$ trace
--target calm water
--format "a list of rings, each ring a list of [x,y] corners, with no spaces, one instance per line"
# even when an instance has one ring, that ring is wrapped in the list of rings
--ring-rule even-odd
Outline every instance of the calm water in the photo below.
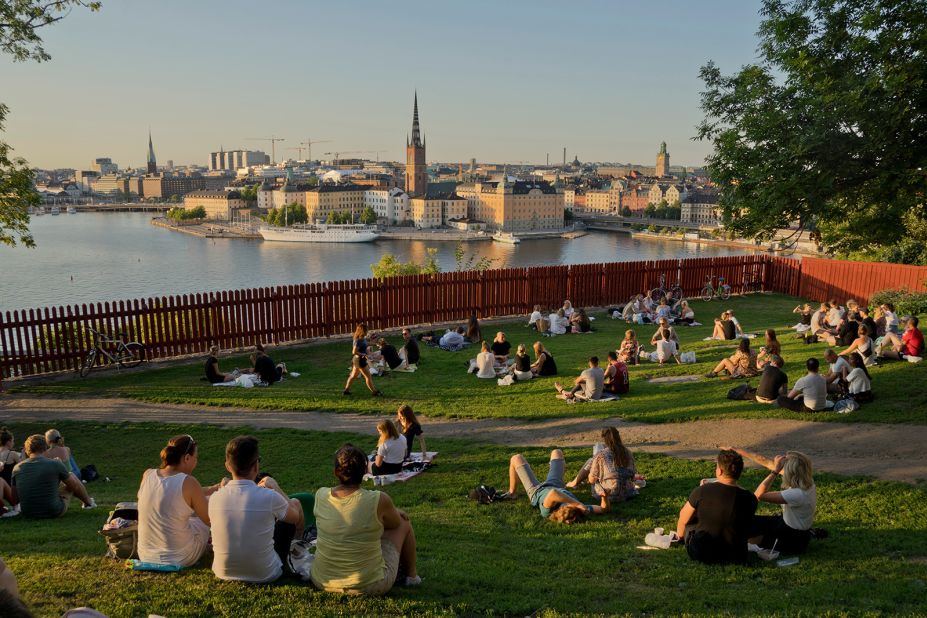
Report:
[[[38,247],[33,250],[0,246],[0,311],[35,307],[297,283],[371,277],[370,264],[377,262],[384,253],[392,253],[404,261],[423,259],[429,242],[385,240],[362,244],[306,244],[265,242],[258,240],[204,239],[151,226],[151,213],[84,213],[71,215],[33,217],[31,226]],[[523,266],[732,255],[742,251],[673,241],[635,240],[624,234],[594,233],[575,240],[551,239],[524,241],[518,246],[491,242],[468,243],[468,251],[494,259],[493,267]],[[434,242],[443,270],[454,270],[454,242]]]

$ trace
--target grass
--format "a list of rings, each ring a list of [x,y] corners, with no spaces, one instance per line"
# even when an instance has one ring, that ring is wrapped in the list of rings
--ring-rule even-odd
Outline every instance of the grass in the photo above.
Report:
[[[673,527],[682,502],[701,477],[712,474],[712,464],[639,454],[638,469],[649,478],[642,495],[601,519],[568,528],[542,520],[522,495],[517,502],[482,506],[465,499],[466,491],[482,480],[503,487],[510,451],[494,446],[477,446],[454,440],[429,440],[440,453],[438,467],[412,481],[387,487],[395,502],[409,513],[419,540],[419,570],[425,581],[419,589],[394,591],[385,599],[363,599],[319,593],[294,580],[261,586],[220,582],[212,576],[208,561],[180,574],[134,574],[103,555],[104,545],[97,532],[114,502],[133,498],[143,469],[157,464],[157,453],[170,435],[191,432],[200,446],[199,480],[211,484],[224,474],[221,460],[225,441],[244,430],[160,425],[101,425],[72,422],[58,424],[82,464],[94,462],[113,482],[89,485],[101,508],[91,511],[73,510],[57,521],[0,520],[0,554],[18,577],[24,598],[39,616],[59,616],[68,608],[88,604],[114,618],[158,614],[167,616],[424,615],[565,615],[569,614],[736,615],[826,614],[831,615],[924,614],[927,571],[927,487],[818,474],[818,525],[830,529],[830,539],[814,543],[798,565],[784,569],[759,561],[747,567],[708,567],[691,562],[681,550],[643,551],[636,548],[653,526]],[[371,438],[338,434],[268,430],[258,432],[265,469],[273,473],[287,490],[310,489],[331,483],[331,453],[346,439],[371,449]],[[586,449],[566,449],[567,472],[572,475],[589,454]],[[545,472],[546,450],[524,451],[540,475]],[[17,440],[48,427],[13,422]],[[763,475],[755,469],[744,475],[743,485],[752,489]]]
[[[272,350],[271,355],[302,376],[268,388],[215,388],[201,381],[202,363],[123,374],[95,374],[88,378],[11,387],[10,391],[67,396],[121,396],[158,403],[193,404],[279,410],[309,410],[379,414],[406,401],[420,414],[458,418],[505,417],[527,419],[541,419],[580,415],[598,417],[622,416],[625,420],[658,423],[725,417],[752,418],[779,417],[848,422],[927,423],[927,390],[918,387],[927,375],[927,366],[896,362],[871,370],[876,401],[849,415],[800,413],[726,399],[726,392],[740,382],[716,379],[671,385],[649,384],[647,380],[659,376],[705,374],[722,358],[734,353],[734,342],[702,341],[711,333],[713,317],[725,306],[734,309],[746,331],[760,334],[752,343],[759,348],[765,328],[777,328],[791,384],[805,373],[804,362],[811,354],[822,359],[825,344],[806,345],[787,328],[798,320],[790,311],[800,301],[789,296],[760,294],[734,298],[724,304],[693,302],[696,317],[706,325],[678,328],[683,351],[695,351],[699,363],[679,366],[647,363],[631,368],[632,392],[619,402],[576,406],[554,399],[553,382],[571,380],[586,366],[587,357],[596,353],[603,360],[608,350],[616,348],[629,324],[597,314],[593,334],[541,338],[556,359],[561,375],[506,387],[464,373],[464,361],[476,355],[475,349],[453,354],[423,345],[419,372],[374,379],[387,396],[382,399],[372,398],[362,383],[356,381],[351,398],[341,394],[348,370],[351,343],[341,342]],[[504,330],[515,348],[519,342],[530,346],[538,337],[520,320],[497,326],[484,326],[484,335],[490,339],[496,330]],[[227,370],[249,364],[245,356],[221,359],[221,367]],[[638,337],[647,344],[655,329],[652,325],[635,325]]]

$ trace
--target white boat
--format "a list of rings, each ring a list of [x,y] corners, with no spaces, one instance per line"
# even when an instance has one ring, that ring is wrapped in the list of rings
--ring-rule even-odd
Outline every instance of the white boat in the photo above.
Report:
[[[492,237],[494,241],[510,244],[518,244],[522,241],[518,237],[511,233],[501,232],[496,232]]]
[[[260,226],[259,231],[264,240],[273,241],[304,242],[345,243],[370,242],[377,239],[380,235],[375,226],[355,224],[334,225],[330,224],[309,224],[307,225],[294,225],[286,227],[266,226]]]
[[[45,210],[44,206],[40,206],[35,210],[34,214],[37,216],[40,216],[45,214]]]
[[[50,211],[52,215],[56,215],[54,216],[60,215],[60,207],[56,206],[52,206]]]
[[[75,206],[72,205],[67,207],[67,212],[69,215],[72,214],[77,214],[77,210]]]

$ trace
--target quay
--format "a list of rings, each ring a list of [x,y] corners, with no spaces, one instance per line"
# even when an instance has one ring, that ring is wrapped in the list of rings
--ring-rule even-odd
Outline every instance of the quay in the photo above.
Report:
[[[247,226],[231,225],[219,222],[195,221],[182,223],[171,221],[162,217],[151,219],[151,224],[162,228],[203,238],[221,238],[254,239],[262,240],[262,236],[251,228]]]

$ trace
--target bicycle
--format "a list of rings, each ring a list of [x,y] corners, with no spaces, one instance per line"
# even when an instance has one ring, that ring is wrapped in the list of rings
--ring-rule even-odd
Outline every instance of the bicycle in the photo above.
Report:
[[[665,287],[666,281],[665,275],[660,273],[660,285],[649,292],[649,297],[653,302],[657,304],[666,297],[669,296],[670,300],[670,305],[674,305],[682,299],[684,295],[682,288],[677,284],[668,289]]]
[[[145,347],[139,342],[126,342],[126,333],[119,333],[119,339],[114,339],[92,328],[87,327],[93,337],[93,347],[89,350],[82,363],[79,372],[81,377],[86,377],[93,368],[99,356],[105,357],[110,362],[116,364],[118,368],[133,368],[141,364],[145,357]],[[112,353],[103,347],[115,344],[115,348]]]
[[[715,296],[723,300],[727,300],[731,297],[732,290],[730,285],[724,283],[724,277],[718,276],[718,285],[716,288],[713,284],[714,276],[710,275],[706,277],[706,284],[703,288],[700,295],[703,301],[711,301]]]

